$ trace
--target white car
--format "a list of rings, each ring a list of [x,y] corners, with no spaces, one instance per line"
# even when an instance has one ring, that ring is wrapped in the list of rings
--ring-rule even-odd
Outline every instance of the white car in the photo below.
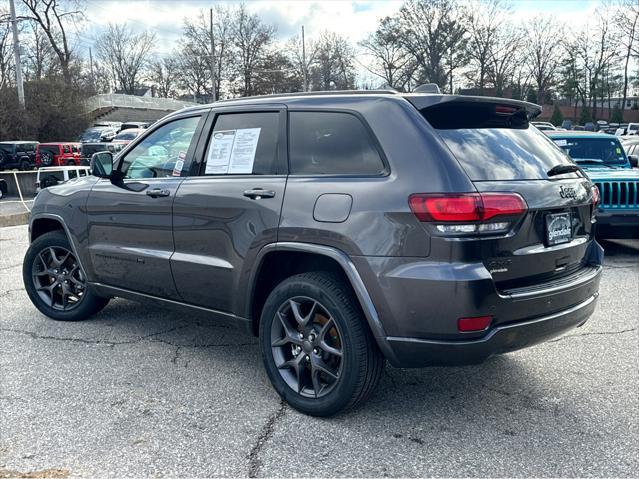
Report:
[[[71,179],[88,176],[91,174],[89,166],[61,166],[59,167],[43,167],[38,169],[36,180],[36,192],[38,192],[42,189],[65,182]]]
[[[548,122],[531,122],[532,124],[540,130],[543,131],[555,130],[557,129],[552,123]]]

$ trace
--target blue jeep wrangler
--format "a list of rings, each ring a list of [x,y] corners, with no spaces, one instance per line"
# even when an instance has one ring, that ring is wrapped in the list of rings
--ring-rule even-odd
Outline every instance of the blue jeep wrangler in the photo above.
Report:
[[[639,239],[639,172],[636,158],[627,156],[619,140],[616,136],[601,133],[568,131],[547,132],[547,136],[568,154],[586,173],[599,190],[601,198],[597,215],[597,236],[604,238],[628,238]]]

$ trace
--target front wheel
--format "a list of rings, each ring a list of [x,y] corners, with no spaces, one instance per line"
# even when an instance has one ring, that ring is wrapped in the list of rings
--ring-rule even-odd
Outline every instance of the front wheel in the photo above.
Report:
[[[74,321],[86,319],[106,306],[110,299],[100,297],[93,292],[65,234],[61,231],[52,231],[37,238],[28,249],[23,262],[23,279],[27,293],[33,304],[45,315],[55,320]]]
[[[379,382],[384,366],[384,359],[368,329],[366,322],[350,288],[339,276],[325,272],[313,272],[296,275],[280,283],[269,296],[263,309],[260,324],[260,344],[266,371],[274,387],[281,397],[297,410],[315,416],[330,416],[344,409],[352,407],[366,400]]]
[[[19,165],[19,170],[24,171],[26,171],[31,170],[31,165],[29,161],[27,160],[22,160]]]

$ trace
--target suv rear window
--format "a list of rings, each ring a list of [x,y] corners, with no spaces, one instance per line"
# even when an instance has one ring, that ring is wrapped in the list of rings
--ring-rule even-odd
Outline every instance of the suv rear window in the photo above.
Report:
[[[461,102],[450,104],[444,104],[420,110],[424,117],[437,131],[472,181],[548,179],[547,172],[556,165],[571,164],[570,159],[542,133],[528,123],[524,111],[509,111],[507,107],[499,112],[499,106],[493,103],[476,104]],[[578,175],[570,173],[573,177]]]
[[[333,112],[291,112],[289,116],[290,140],[290,166],[292,174],[315,175],[379,175],[385,171],[385,167],[380,155],[373,142],[371,136],[359,118],[349,113]]]

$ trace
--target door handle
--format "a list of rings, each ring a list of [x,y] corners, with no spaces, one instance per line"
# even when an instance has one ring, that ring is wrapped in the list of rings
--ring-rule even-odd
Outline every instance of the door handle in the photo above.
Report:
[[[275,191],[269,190],[265,190],[261,188],[257,188],[253,189],[244,191],[243,196],[256,200],[264,198],[271,198],[275,197]]]
[[[170,190],[158,188],[154,188],[146,191],[146,195],[154,198],[161,197],[166,197],[170,195]]]

